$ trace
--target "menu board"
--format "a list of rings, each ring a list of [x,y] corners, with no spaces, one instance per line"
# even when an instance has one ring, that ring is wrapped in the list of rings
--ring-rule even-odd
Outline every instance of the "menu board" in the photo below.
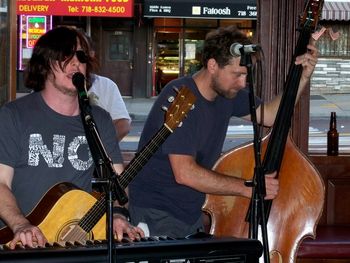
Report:
[[[144,15],[146,17],[171,17],[194,18],[202,18],[225,19],[231,19],[235,18],[240,19],[257,19],[257,9],[256,0],[204,0],[200,1],[196,0],[145,0]]]

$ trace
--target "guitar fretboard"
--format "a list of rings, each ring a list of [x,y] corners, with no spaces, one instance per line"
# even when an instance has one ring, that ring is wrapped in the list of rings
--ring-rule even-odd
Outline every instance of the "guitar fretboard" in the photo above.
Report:
[[[133,159],[126,167],[119,177],[119,183],[124,190],[153,155],[157,151],[161,145],[171,133],[171,130],[164,124],[157,133],[153,137],[136,155]],[[90,232],[106,211],[105,196],[103,195],[90,209],[83,217],[78,224],[86,233]]]

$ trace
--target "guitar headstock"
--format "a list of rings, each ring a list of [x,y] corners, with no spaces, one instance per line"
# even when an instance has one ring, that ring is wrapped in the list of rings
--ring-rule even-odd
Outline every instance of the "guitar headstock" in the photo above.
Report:
[[[312,31],[316,30],[317,25],[322,13],[323,3],[324,5],[324,0],[308,0],[305,6],[303,14],[301,15],[300,24],[300,28],[306,28]]]
[[[165,121],[164,125],[166,125],[166,127],[172,131],[178,127],[189,111],[194,105],[195,100],[196,102],[196,98],[195,96],[189,88],[185,86],[183,86],[177,91],[178,93],[171,103],[165,114]]]

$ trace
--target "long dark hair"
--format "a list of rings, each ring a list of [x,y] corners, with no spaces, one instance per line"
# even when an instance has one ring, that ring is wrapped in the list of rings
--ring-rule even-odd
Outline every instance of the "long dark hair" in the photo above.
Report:
[[[59,67],[63,70],[74,56],[77,49],[78,40],[82,49],[87,54],[86,69],[86,79],[89,86],[91,85],[91,79],[90,74],[94,69],[96,63],[94,58],[90,57],[89,46],[84,36],[77,29],[66,27],[57,27],[47,32],[39,38],[34,47],[32,55],[26,67],[24,75],[24,82],[26,87],[35,91],[40,91],[44,89],[46,79],[51,72],[55,61],[58,61]]]

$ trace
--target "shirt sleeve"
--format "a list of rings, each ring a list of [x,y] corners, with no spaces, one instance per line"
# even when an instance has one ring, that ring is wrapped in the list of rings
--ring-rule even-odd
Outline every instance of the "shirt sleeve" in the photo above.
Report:
[[[113,120],[120,119],[127,119],[131,122],[131,119],[126,107],[125,103],[122,97],[118,87],[114,82],[110,80],[108,84],[108,91],[109,91],[106,95],[107,102],[106,105],[107,109],[106,109],[110,114]]]
[[[92,86],[89,91],[89,96],[91,100],[92,98],[93,103],[99,106],[107,111],[111,116],[113,120],[122,119],[128,119],[131,123],[131,118],[128,112],[124,101],[122,97],[118,87],[116,83],[114,83],[111,79],[101,76],[95,75],[94,80]]]
[[[2,120],[0,124],[0,163],[8,165],[14,167],[18,161],[20,149],[19,145],[20,141],[19,132],[20,128],[18,126],[16,129],[15,119],[12,114],[8,107],[3,106],[0,112],[0,119]]]

